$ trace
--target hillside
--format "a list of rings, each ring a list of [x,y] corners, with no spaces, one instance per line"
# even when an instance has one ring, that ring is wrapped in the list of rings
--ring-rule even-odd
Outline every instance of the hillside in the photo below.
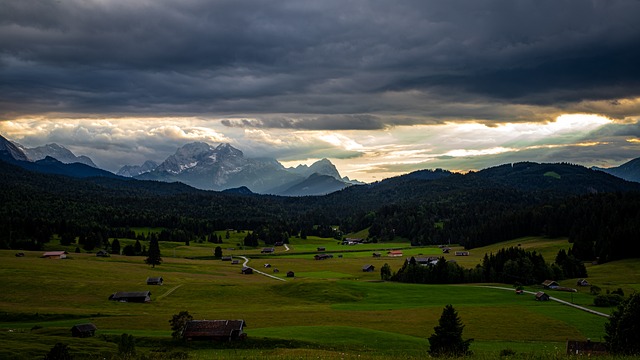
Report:
[[[397,237],[406,239],[415,245],[435,244],[453,242],[471,248],[525,236],[566,236],[579,245],[576,249],[585,260],[599,256],[603,260],[615,260],[633,253],[608,244],[626,243],[638,234],[639,196],[640,184],[625,181],[610,175],[575,165],[523,163],[505,165],[463,175],[439,170],[417,172],[371,184],[352,186],[325,196],[285,197],[258,195],[247,192],[221,192],[197,190],[183,184],[136,180],[102,176],[79,179],[27,171],[6,163],[0,163],[0,201],[0,239],[5,246],[32,246],[40,239],[65,230],[77,233],[110,231],[114,229],[138,226],[166,227],[184,233],[187,238],[195,239],[207,237],[214,230],[229,228],[246,228],[260,230],[259,234],[276,240],[280,234],[321,234],[335,236],[332,229],[337,226],[343,234],[368,229],[372,241],[390,241]],[[600,228],[615,228],[616,232],[601,232]],[[638,244],[628,243],[626,249],[635,249]]]
[[[640,182],[640,158],[636,158],[629,161],[617,167],[607,168],[599,168],[595,167],[594,169],[604,172],[629,181]]]
[[[379,282],[379,272],[362,272],[362,264],[374,262],[377,270],[384,263],[404,260],[391,258],[371,259],[370,250],[318,262],[309,254],[288,255],[281,247],[271,256],[260,255],[260,248],[238,249],[235,244],[242,234],[234,232],[222,245],[225,255],[250,257],[250,265],[264,272],[263,262],[281,269],[279,273],[267,272],[284,281],[279,281],[259,274],[243,275],[240,271],[241,266],[218,260],[195,260],[211,254],[215,244],[162,242],[163,263],[153,269],[143,262],[144,257],[114,255],[104,259],[91,253],[71,253],[66,261],[41,259],[41,252],[24,251],[25,257],[14,257],[14,251],[0,250],[0,268],[13,272],[4,285],[13,291],[0,293],[0,329],[14,329],[0,332],[0,358],[39,358],[57,342],[68,343],[76,356],[116,353],[118,339],[122,333],[133,334],[138,352],[170,357],[173,352],[187,352],[195,358],[278,358],[303,357],[338,358],[347,353],[356,358],[422,358],[428,345],[427,338],[436,324],[443,306],[453,299],[466,326],[465,337],[474,337],[472,351],[488,358],[497,356],[502,349],[511,348],[520,353],[543,356],[556,346],[562,347],[567,337],[601,339],[605,319],[553,302],[539,303],[530,296],[514,296],[512,292],[477,286],[422,285]],[[247,324],[247,346],[218,346],[208,343],[184,345],[170,341],[169,319],[175,314],[186,309],[196,319],[244,319]],[[132,290],[150,290],[151,302],[147,304],[122,303],[108,300],[112,292]],[[92,322],[98,327],[97,336],[83,339],[72,338],[69,330],[74,324]],[[163,276],[164,286],[147,286],[144,280],[150,276]],[[592,301],[592,296],[580,293],[574,300],[581,304]],[[439,252],[438,247],[412,249],[420,253]],[[291,249],[295,252],[301,239],[292,239]],[[285,277],[288,270],[295,271],[295,278]],[[233,299],[242,297],[244,305],[240,306]],[[52,242],[46,249],[61,248]],[[554,325],[554,332],[547,331],[550,322]],[[131,239],[120,239],[124,243],[133,243]],[[159,348],[165,349],[162,354],[154,353]],[[389,348],[389,342],[401,346]],[[336,242],[324,238],[327,244]],[[44,291],[48,300],[42,301]]]

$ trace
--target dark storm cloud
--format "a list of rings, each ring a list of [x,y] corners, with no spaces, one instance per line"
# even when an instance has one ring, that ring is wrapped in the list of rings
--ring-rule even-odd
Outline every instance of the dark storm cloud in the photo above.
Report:
[[[21,1],[1,0],[0,25],[0,115],[6,118],[45,113],[78,114],[210,115],[239,114],[293,114],[287,117],[248,121],[227,121],[227,126],[286,127],[309,129],[376,129],[406,123],[439,121],[458,118],[506,119],[504,106],[536,105],[557,106],[570,110],[581,101],[640,97],[640,72],[636,63],[640,53],[640,1],[511,1],[327,1],[120,1]],[[380,113],[408,115],[403,121]],[[512,107],[516,120],[523,113]]]

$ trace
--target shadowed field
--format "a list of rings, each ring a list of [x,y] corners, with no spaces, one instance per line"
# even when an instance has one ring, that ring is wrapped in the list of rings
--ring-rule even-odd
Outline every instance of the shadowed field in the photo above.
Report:
[[[230,239],[222,246],[225,255],[244,255],[253,257],[248,265],[271,274],[276,267],[285,283],[258,274],[244,275],[240,273],[241,265],[210,258],[215,244],[190,244],[162,243],[163,264],[152,268],[144,264],[144,258],[114,255],[108,258],[100,258],[88,253],[71,253],[66,260],[51,260],[40,258],[41,252],[25,252],[25,257],[14,257],[14,251],[0,251],[0,276],[5,290],[0,295],[0,358],[40,357],[57,342],[66,342],[77,354],[106,353],[117,351],[113,339],[123,333],[134,334],[142,350],[157,347],[159,343],[171,349],[169,318],[185,309],[197,319],[245,319],[250,340],[245,346],[263,349],[224,349],[219,346],[198,344],[189,348],[176,347],[195,356],[232,356],[238,352],[250,357],[286,355],[296,357],[296,349],[305,349],[312,354],[349,352],[369,356],[423,357],[428,349],[428,338],[446,304],[453,304],[466,326],[463,337],[475,339],[471,349],[480,355],[496,354],[506,348],[526,352],[563,350],[566,339],[603,339],[605,319],[553,302],[537,302],[530,295],[516,296],[513,292],[466,285],[420,285],[379,282],[379,267],[388,262],[394,270],[400,267],[406,256],[417,255],[434,256],[442,251],[438,248],[409,248],[404,243],[345,246],[332,239],[313,239],[314,244],[301,244],[302,240],[294,239],[287,253],[282,246],[272,255],[260,254],[260,248],[248,250],[233,246],[237,239]],[[638,263],[627,261],[590,267],[594,280],[612,287],[625,286],[636,279],[617,275],[621,267],[637,273]],[[117,291],[138,291],[151,290],[152,303],[145,304],[123,303],[108,301],[109,295]],[[75,324],[92,321],[98,328],[97,337],[86,339],[73,339],[69,330]],[[541,252],[552,253],[567,245],[566,240],[537,239]],[[404,258],[372,257],[373,252],[387,247],[406,248]],[[313,260],[318,245],[337,255],[333,259]],[[485,249],[475,249],[465,261],[477,263],[485,251],[497,251],[498,246]],[[593,297],[586,292],[572,294],[576,303],[591,303]],[[145,281],[148,276],[163,276],[164,286],[148,286]],[[518,239],[522,247],[536,249],[536,239]],[[361,271],[364,264],[373,264],[377,269],[370,273]],[[285,278],[289,269],[297,275],[293,278]],[[553,293],[558,297],[569,295]]]

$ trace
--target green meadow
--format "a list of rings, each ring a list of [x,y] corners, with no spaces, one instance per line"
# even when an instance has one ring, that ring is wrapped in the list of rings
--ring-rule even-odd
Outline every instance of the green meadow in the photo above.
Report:
[[[395,272],[407,256],[439,256],[443,253],[439,247],[411,247],[405,242],[378,244],[343,245],[335,239],[310,238],[305,240],[292,238],[287,247],[277,247],[274,254],[262,254],[260,249],[240,246],[246,233],[232,231],[228,240],[222,231],[223,244],[199,243],[161,243],[163,263],[153,268],[144,264],[144,257],[111,256],[103,259],[90,253],[74,253],[75,245],[68,247],[69,259],[53,260],[41,258],[42,252],[25,252],[25,257],[15,257],[15,251],[0,250],[0,278],[4,286],[0,296],[0,358],[40,358],[57,342],[66,343],[79,358],[108,357],[117,352],[117,338],[124,333],[134,335],[139,352],[160,358],[168,358],[178,353],[188,353],[191,358],[416,358],[427,357],[428,340],[445,304],[453,304],[465,325],[464,338],[474,338],[471,348],[477,358],[491,358],[508,348],[527,358],[563,355],[566,339],[602,341],[606,319],[556,302],[537,302],[532,295],[515,295],[513,291],[474,285],[415,285],[380,281],[379,268],[387,262]],[[181,344],[171,341],[169,319],[185,309],[196,319],[245,319],[248,338],[241,344]],[[639,281],[640,261],[628,260],[589,267],[590,281],[603,288],[635,290]],[[457,257],[452,253],[443,255],[465,266],[477,266],[486,252],[495,252],[501,247],[518,246],[539,251],[551,262],[559,249],[570,247],[566,239],[525,238],[472,250],[470,256]],[[114,291],[151,291],[152,302],[143,304],[113,302],[107,299]],[[72,325],[91,321],[99,328],[94,338],[79,339],[71,337]],[[590,307],[594,297],[584,289],[575,294],[554,292],[552,296]],[[249,257],[249,266],[278,278],[274,279],[258,273],[246,276],[240,272],[244,260],[238,256]],[[239,265],[213,258],[213,249],[220,245],[224,254],[240,260]],[[313,260],[319,246],[335,256],[326,260]],[[148,286],[145,279],[150,276],[163,276],[164,286]],[[387,257],[388,249],[403,249],[402,258]],[[375,272],[362,272],[362,266],[375,265]],[[55,241],[47,245],[48,249],[61,249]],[[287,270],[296,273],[293,278],[286,277]],[[134,240],[120,239],[122,244]]]

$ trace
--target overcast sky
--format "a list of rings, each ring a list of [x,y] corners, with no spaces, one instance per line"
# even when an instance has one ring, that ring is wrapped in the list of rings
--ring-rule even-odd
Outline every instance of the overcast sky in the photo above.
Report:
[[[434,167],[465,171],[516,161],[564,162],[613,167],[640,155],[640,0],[531,0],[366,1],[118,0],[0,0],[0,135],[29,147],[55,142],[109,170],[148,160],[162,161],[180,146],[193,141],[229,142],[250,157],[274,157],[289,166],[328,157],[343,174],[366,182],[415,170]]]

